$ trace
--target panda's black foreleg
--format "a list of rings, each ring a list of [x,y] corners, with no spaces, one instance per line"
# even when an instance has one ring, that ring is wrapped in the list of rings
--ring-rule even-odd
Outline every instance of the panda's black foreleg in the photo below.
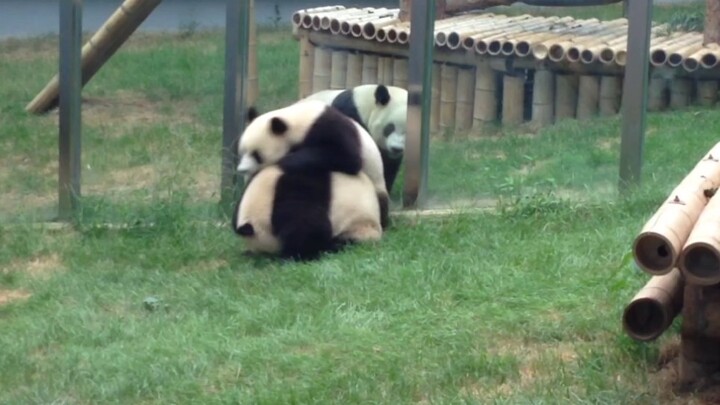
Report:
[[[383,230],[389,227],[390,223],[389,216],[389,194],[382,192],[377,194],[380,210],[380,220],[381,226]]]
[[[339,172],[351,175],[358,174],[362,168],[362,160],[360,154],[347,154],[339,153],[333,149],[316,146],[304,146],[296,149],[286,155],[279,161],[279,165],[284,172]]]
[[[388,155],[387,151],[380,149],[383,166],[384,176],[386,187],[389,193],[391,193],[394,182],[400,169],[403,158],[402,154],[401,156],[395,158]]]

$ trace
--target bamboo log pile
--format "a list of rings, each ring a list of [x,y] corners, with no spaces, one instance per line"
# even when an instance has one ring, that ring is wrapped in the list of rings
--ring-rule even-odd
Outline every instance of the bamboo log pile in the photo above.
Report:
[[[645,224],[633,243],[633,254],[636,264],[652,277],[628,304],[623,313],[623,326],[628,336],[641,341],[654,340],[667,330],[677,315],[682,315],[681,342],[679,376],[681,384],[693,384],[701,382],[720,370],[720,303],[720,206],[720,194],[715,194],[720,184],[720,143],[716,143],[672,191],[665,201]]]
[[[471,13],[436,20],[431,116],[431,131],[471,129],[481,133],[485,123],[498,122],[517,124],[529,121],[542,126],[564,119],[589,119],[596,116],[610,116],[620,112],[624,68],[627,58],[627,20],[622,18],[606,21],[565,17],[543,17],[526,14],[513,16],[494,13]],[[398,9],[364,7],[328,6],[297,11],[293,16],[293,30],[301,45],[300,94],[332,88],[352,87],[364,83],[383,83],[407,88],[410,23],[400,20]],[[711,106],[717,104],[720,73],[716,68],[720,60],[720,45],[702,44],[702,34],[693,32],[669,32],[666,25],[655,25],[651,32],[650,50],[651,72],[648,109],[652,111],[681,108],[695,104]],[[536,78],[527,84],[526,78]]]

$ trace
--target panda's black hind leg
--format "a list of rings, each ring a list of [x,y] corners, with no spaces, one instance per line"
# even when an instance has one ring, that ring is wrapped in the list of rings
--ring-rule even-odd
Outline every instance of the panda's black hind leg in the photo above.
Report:
[[[324,252],[332,252],[334,249],[334,244],[331,225],[329,221],[323,221],[321,223],[305,226],[300,225],[284,229],[280,231],[278,236],[281,241],[282,248],[280,254],[281,257],[300,261],[317,260]]]
[[[389,227],[390,223],[389,216],[389,195],[385,193],[378,193],[377,196],[380,209],[380,220],[381,226],[383,230]]]

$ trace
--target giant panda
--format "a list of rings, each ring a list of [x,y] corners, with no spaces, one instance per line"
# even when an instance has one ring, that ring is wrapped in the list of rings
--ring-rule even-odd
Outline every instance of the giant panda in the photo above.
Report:
[[[316,100],[306,100],[259,115],[253,107],[248,112],[248,123],[240,138],[238,145],[238,153],[241,158],[237,170],[242,174],[251,175],[266,166],[280,162],[283,170],[293,172],[297,170],[322,172],[327,171],[344,173],[354,175],[362,170],[374,184],[381,210],[381,221],[385,229],[389,223],[389,197],[385,183],[382,159],[379,149],[368,132],[358,123],[344,115],[334,108]]]
[[[391,191],[403,158],[405,147],[405,141],[407,130],[407,90],[399,87],[380,84],[365,84],[342,90],[326,90],[317,92],[308,96],[303,100],[318,100],[334,107],[366,128],[377,144],[381,152],[383,163],[385,180],[388,191]]]
[[[261,168],[250,180],[235,210],[232,221],[233,229],[244,241],[247,252],[276,254],[283,258],[299,260],[317,259],[323,253],[337,251],[347,244],[381,240],[383,231],[380,222],[380,208],[373,183],[364,172],[353,175],[337,172],[307,172],[300,170],[283,170],[281,163]]]

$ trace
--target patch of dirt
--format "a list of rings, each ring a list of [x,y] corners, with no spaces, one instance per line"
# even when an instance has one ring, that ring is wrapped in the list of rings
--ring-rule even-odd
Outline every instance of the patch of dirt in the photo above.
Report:
[[[4,59],[11,60],[15,62],[25,62],[41,60],[56,60],[58,57],[58,40],[57,36],[42,36],[40,37],[27,39],[21,38],[10,38],[0,42],[0,54],[2,54]]]
[[[533,162],[529,164],[522,165],[519,169],[515,170],[515,174],[525,177],[532,173],[533,171],[541,169],[548,165],[552,161],[549,159],[545,159],[547,160],[542,160]]]
[[[620,139],[621,138],[618,137],[614,138],[600,140],[597,144],[597,147],[602,150],[607,151],[614,150],[620,143]]]
[[[64,265],[61,259],[57,253],[52,253],[50,254],[33,258],[25,264],[24,271],[33,278],[45,279],[49,278],[52,274],[60,271],[64,271]]]
[[[23,290],[8,290],[0,289],[0,306],[8,304],[15,301],[24,300],[28,299],[31,295],[31,294]]]
[[[126,168],[113,170],[100,178],[93,182],[88,181],[84,188],[90,193],[102,193],[111,190],[114,192],[123,192],[149,188],[155,185],[159,179],[159,175],[155,166],[149,164]]]

